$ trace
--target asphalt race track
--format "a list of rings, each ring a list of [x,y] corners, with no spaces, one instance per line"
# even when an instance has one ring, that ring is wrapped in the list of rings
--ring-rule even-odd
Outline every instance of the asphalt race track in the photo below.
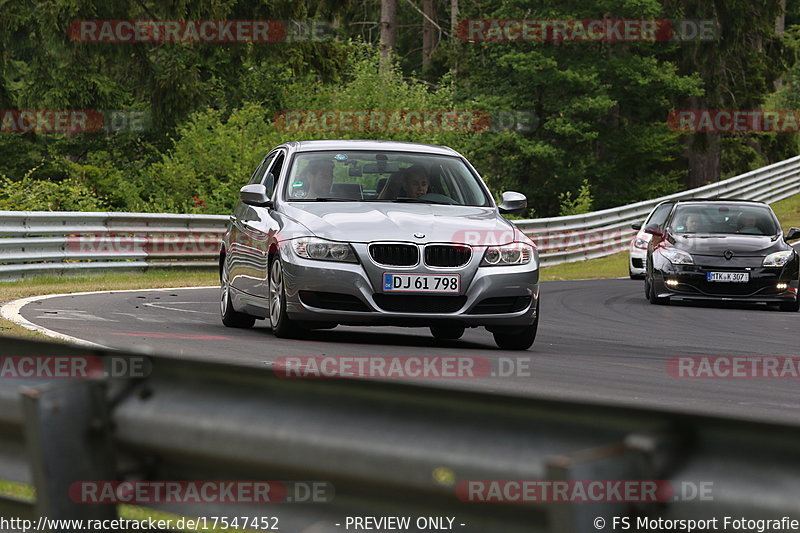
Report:
[[[21,315],[33,323],[58,332],[111,347],[256,366],[271,364],[277,357],[320,355],[353,356],[395,355],[474,356],[491,359],[496,366],[502,357],[506,369],[516,362],[512,376],[436,380],[437,384],[530,396],[575,399],[636,406],[652,406],[687,411],[779,421],[800,419],[800,397],[797,393],[798,378],[674,378],[667,369],[668,360],[677,356],[776,356],[799,355],[800,313],[788,313],[758,305],[675,303],[668,306],[653,306],[644,299],[642,280],[602,280],[546,282],[542,285],[542,313],[537,340],[528,352],[498,351],[491,335],[482,328],[469,329],[459,341],[436,341],[427,329],[347,327],[311,332],[306,340],[276,339],[265,321],[258,321],[252,330],[225,329],[218,316],[218,289],[150,290],[56,297],[24,305]]]

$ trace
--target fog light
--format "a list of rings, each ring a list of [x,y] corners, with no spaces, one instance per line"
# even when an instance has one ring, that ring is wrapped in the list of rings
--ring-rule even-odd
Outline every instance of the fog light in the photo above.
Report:
[[[788,284],[786,283],[778,283],[777,285],[777,289],[781,290],[785,290],[788,288]]]
[[[669,279],[665,281],[665,284],[672,287],[677,286],[679,283],[679,281],[674,279]]]

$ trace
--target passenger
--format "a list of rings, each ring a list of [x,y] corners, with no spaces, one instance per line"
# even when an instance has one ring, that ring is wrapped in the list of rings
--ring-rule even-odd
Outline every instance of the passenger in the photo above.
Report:
[[[424,166],[417,164],[399,171],[390,177],[386,185],[379,196],[379,199],[395,199],[399,197],[417,198],[428,193],[430,185],[428,173]]]

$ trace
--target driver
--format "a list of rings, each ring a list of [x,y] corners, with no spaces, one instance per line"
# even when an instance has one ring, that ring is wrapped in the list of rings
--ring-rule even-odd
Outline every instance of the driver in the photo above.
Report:
[[[740,217],[739,224],[739,233],[752,234],[761,234],[762,230],[757,226],[757,220],[756,216],[750,213],[745,213]]]
[[[430,182],[426,168],[418,163],[409,167],[401,170],[390,177],[386,185],[380,195],[378,199],[395,199],[398,197],[418,198],[428,193]]]
[[[310,183],[308,195],[308,198],[316,198],[330,195],[333,181],[333,171],[334,167],[331,161],[317,160],[310,162],[305,171],[306,177]]]

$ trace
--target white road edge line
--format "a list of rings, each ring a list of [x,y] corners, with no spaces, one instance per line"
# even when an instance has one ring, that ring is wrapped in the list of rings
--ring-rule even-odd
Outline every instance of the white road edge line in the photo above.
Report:
[[[57,332],[30,322],[21,315],[22,308],[32,302],[67,296],[80,296],[113,293],[141,292],[152,291],[160,292],[176,290],[203,289],[219,288],[216,286],[205,286],[201,287],[176,287],[166,288],[93,291],[44,295],[27,297],[11,301],[0,306],[0,317],[29,330],[38,332],[52,338],[58,339],[78,346],[114,350],[114,348]]]

